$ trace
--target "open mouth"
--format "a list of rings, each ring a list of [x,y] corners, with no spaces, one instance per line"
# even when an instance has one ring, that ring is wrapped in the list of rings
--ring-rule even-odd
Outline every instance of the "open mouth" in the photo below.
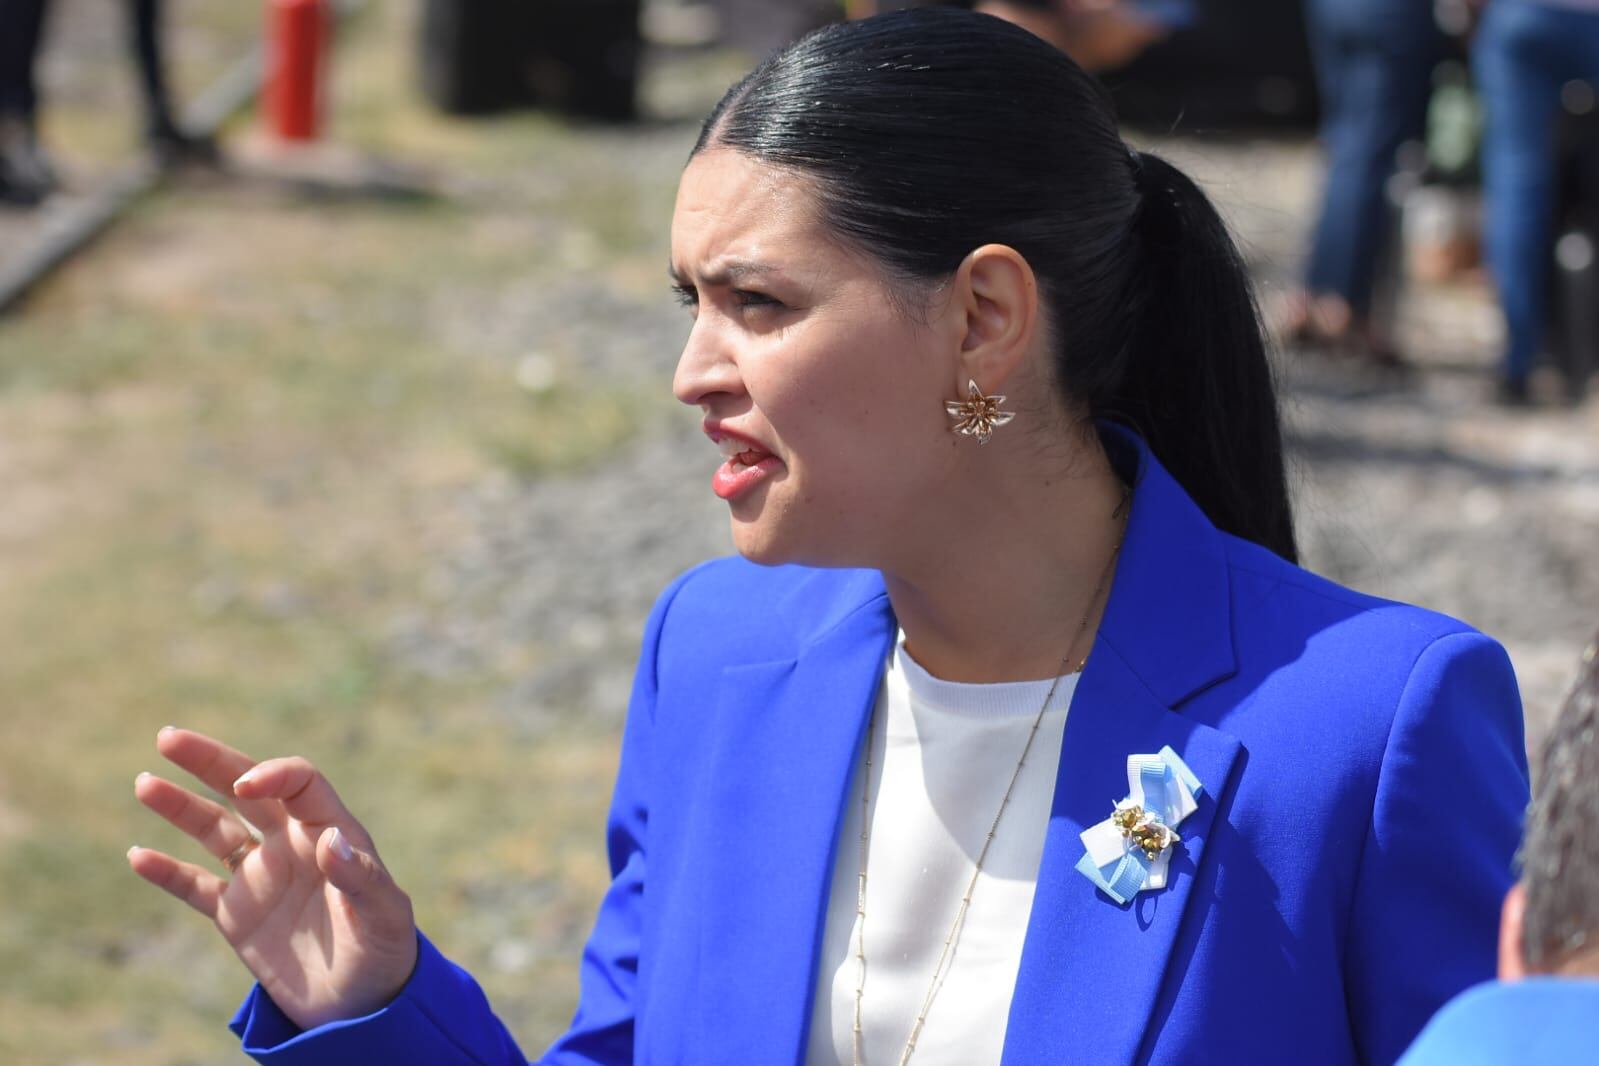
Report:
[[[771,453],[742,439],[731,437],[723,437],[717,441],[718,450],[731,465],[747,467],[759,464],[762,460],[773,457]]]
[[[731,501],[753,491],[755,487],[774,475],[783,468],[783,461],[762,447],[743,438],[712,431],[711,437],[725,460],[712,477],[712,487],[715,494],[725,500]]]

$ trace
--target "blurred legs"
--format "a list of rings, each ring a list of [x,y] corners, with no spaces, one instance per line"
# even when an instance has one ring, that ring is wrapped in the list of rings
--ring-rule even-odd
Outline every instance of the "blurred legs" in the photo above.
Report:
[[[1548,262],[1555,194],[1555,136],[1561,86],[1571,79],[1584,78],[1599,84],[1599,16],[1583,12],[1559,10],[1532,3],[1497,3],[1490,5],[1477,39],[1474,68],[1484,97],[1487,121],[1483,151],[1487,257],[1504,310],[1508,339],[1503,368],[1504,380],[1524,385],[1541,347],[1549,270]]]

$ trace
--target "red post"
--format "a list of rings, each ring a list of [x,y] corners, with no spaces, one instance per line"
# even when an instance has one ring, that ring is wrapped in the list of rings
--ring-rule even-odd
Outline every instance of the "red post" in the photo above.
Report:
[[[268,127],[281,139],[293,141],[315,140],[320,134],[325,60],[330,28],[327,0],[269,0],[265,100]]]

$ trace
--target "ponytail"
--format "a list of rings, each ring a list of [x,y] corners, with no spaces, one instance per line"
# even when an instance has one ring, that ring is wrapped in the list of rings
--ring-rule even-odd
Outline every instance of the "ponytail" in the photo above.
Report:
[[[1286,559],[1297,562],[1297,550],[1287,489],[1275,385],[1247,269],[1216,209],[1188,176],[1157,155],[1133,151],[1134,178],[1142,200],[1133,225],[1141,261],[1131,272],[1133,318],[1125,376],[1108,405],[1107,414],[1127,421],[1218,528],[1266,547]]]

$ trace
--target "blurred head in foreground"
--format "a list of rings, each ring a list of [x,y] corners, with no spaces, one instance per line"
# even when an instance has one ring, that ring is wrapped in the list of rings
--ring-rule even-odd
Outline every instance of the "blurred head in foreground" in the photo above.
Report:
[[[1599,637],[1585,652],[1582,671],[1545,744],[1521,856],[1522,878],[1505,901],[1500,944],[1500,978],[1513,981],[1533,974],[1599,977]]]

